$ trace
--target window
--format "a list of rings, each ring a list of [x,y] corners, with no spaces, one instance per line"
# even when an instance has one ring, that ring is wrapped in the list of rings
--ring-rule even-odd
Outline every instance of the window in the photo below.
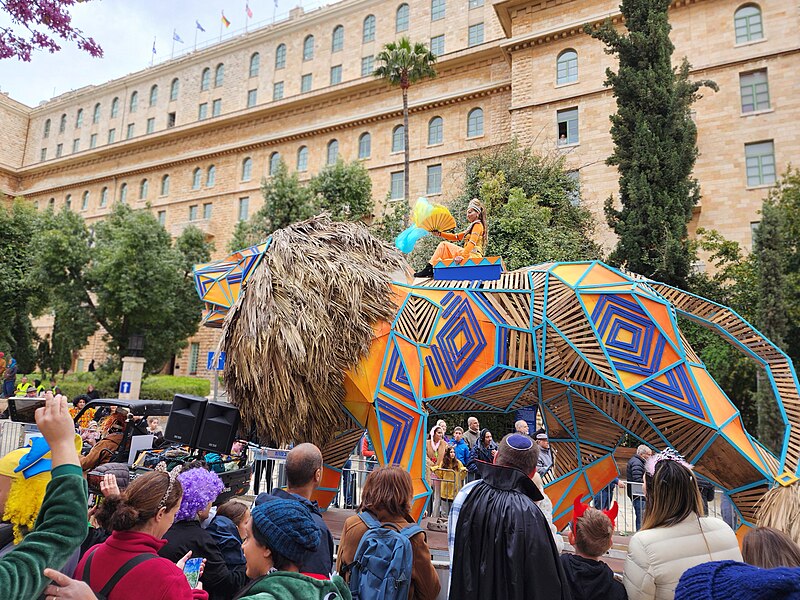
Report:
[[[45,121],[43,133],[43,138],[48,138],[50,134],[51,125],[51,121],[52,120],[48,119]]]
[[[222,100],[220,99],[214,99],[212,103],[212,116],[216,117],[220,115],[221,113],[221,104]]]
[[[83,210],[84,211],[88,209],[89,199],[89,193],[88,191],[84,191],[82,195],[81,206],[81,210]]]
[[[42,148],[40,152],[40,161],[45,161],[47,157],[47,148]]]
[[[275,69],[281,69],[285,68],[286,56],[286,48],[285,44],[281,44],[276,48],[275,63]]]
[[[249,77],[257,77],[259,73],[260,63],[260,54],[257,52],[250,56],[249,73]]]
[[[401,152],[405,149],[404,140],[404,125],[398,125],[393,129],[392,133],[392,137],[391,152]]]
[[[194,342],[190,344],[189,361],[189,374],[192,375],[196,374],[198,369],[199,355],[199,343],[194,343]]]
[[[246,221],[248,217],[249,203],[249,197],[243,197],[239,199],[238,214],[238,221]]]
[[[152,107],[157,105],[158,97],[158,85],[153,85],[150,90],[149,101],[149,106]]]
[[[270,156],[269,163],[269,167],[268,174],[273,177],[277,172],[280,164],[281,158],[279,152],[273,152]]]
[[[115,141],[115,137],[116,129],[112,128],[108,130],[108,138],[107,143],[110,144],[114,142]]]
[[[147,179],[143,179],[140,183],[139,192],[139,200],[144,200],[147,198],[149,187],[149,183]]]
[[[741,107],[742,113],[765,110],[770,108],[770,103],[767,73],[766,69],[753,72],[740,74]]]
[[[170,112],[168,113],[167,114],[167,128],[171,128],[175,126],[176,122],[176,112]]]
[[[372,76],[374,69],[374,58],[371,54],[370,56],[362,57],[361,64],[361,77]]]
[[[257,103],[257,90],[253,89],[248,91],[247,96],[247,107],[249,108],[254,107]]]
[[[90,135],[90,139],[89,148],[92,149],[96,148],[98,135],[94,133]]]
[[[336,163],[338,156],[339,147],[338,140],[334,139],[328,142],[327,148],[326,165],[332,165]]]
[[[435,21],[440,20],[445,18],[445,13],[446,5],[445,0],[431,0],[431,21]]]
[[[376,23],[376,19],[374,15],[369,15],[363,20],[362,41],[364,43],[371,42],[375,40]]]
[[[162,176],[160,190],[160,196],[166,196],[169,194],[170,180],[170,175],[166,174]]]
[[[82,127],[83,119],[83,110],[82,108],[77,111],[76,115],[76,119],[75,128],[79,128]]]
[[[56,156],[57,158],[62,156],[63,152],[63,143],[59,143],[56,147]]]
[[[201,79],[201,91],[205,91],[209,89],[210,85],[210,68],[206,67],[202,72]]]
[[[161,226],[164,227],[166,222],[166,211],[164,210],[160,210],[162,211],[158,211],[158,221]]]
[[[127,183],[123,183],[120,187],[119,201],[124,204],[125,202],[126,204],[127,196]]]
[[[430,41],[430,49],[431,53],[435,56],[439,56],[445,54],[445,34],[432,37]]]
[[[75,139],[73,140],[72,149],[72,153],[76,153],[79,151],[80,143],[80,139]]]
[[[306,146],[302,146],[298,149],[297,156],[297,163],[296,168],[298,172],[303,172],[307,171],[308,165],[308,149]]]
[[[100,202],[100,206],[101,208],[107,206],[108,202],[108,189],[107,187],[103,187],[101,191]]]
[[[111,112],[110,114],[111,118],[115,118],[118,116],[119,108],[119,99],[120,98],[116,97],[112,100],[111,108]]]
[[[472,9],[480,7],[484,5],[484,0],[469,0],[469,9]]]
[[[574,185],[567,190],[567,197],[573,206],[579,206],[581,197],[580,194],[580,175],[578,170],[571,170],[566,172],[567,177]]]
[[[147,119],[146,126],[146,133],[149,134],[154,132],[155,124],[155,118],[152,117]]]
[[[409,5],[404,3],[399,6],[396,12],[396,32],[400,32],[407,31],[409,26]]]
[[[50,210],[54,210],[55,206],[55,198],[50,198],[48,201],[48,209]]]
[[[198,120],[203,120],[207,118],[208,114],[208,104],[206,103],[201,103],[198,108]]]
[[[208,167],[206,178],[206,187],[213,187],[215,183],[215,178],[216,170],[214,164]]]
[[[252,167],[253,163],[252,158],[247,157],[242,161],[241,181],[250,181],[252,177]]]
[[[179,78],[174,78],[171,83],[170,88],[170,101],[175,101],[178,99],[179,89]]]
[[[67,194],[65,198],[65,207],[67,210],[71,210],[71,194]]]
[[[332,66],[330,72],[330,84],[335,85],[341,83],[342,79],[342,65]]]
[[[130,97],[129,110],[132,113],[136,112],[138,105],[138,91],[133,91]]]
[[[747,184],[750,187],[773,184],[776,180],[776,176],[774,152],[774,145],[772,140],[758,143],[745,144]]]
[[[332,53],[338,52],[343,49],[344,39],[344,29],[342,25],[339,25],[334,28],[332,35]]]
[[[303,45],[303,61],[308,61],[313,59],[314,55],[314,36],[310,35],[305,38]]]
[[[559,53],[557,60],[557,84],[563,84],[577,81],[578,77],[578,60],[577,53],[574,49],[569,49]]]
[[[358,159],[366,159],[370,158],[371,154],[371,136],[368,132],[364,132],[359,138],[358,149]]]
[[[214,83],[214,87],[221,87],[224,82],[224,64],[221,63],[216,66]]]
[[[404,198],[404,173],[402,171],[391,173],[390,188],[390,199],[396,200]]]
[[[203,219],[207,220],[211,218],[212,214],[213,203],[204,203],[203,206]]]
[[[301,93],[310,92],[312,85],[312,74],[304,74],[301,78]]]
[[[741,7],[735,12],[734,19],[736,42],[737,44],[762,39],[763,37],[763,27],[761,10],[758,6],[750,4]]]
[[[441,144],[443,141],[443,119],[437,116],[430,120],[428,126],[428,145],[432,145]]]
[[[483,43],[484,39],[484,23],[478,23],[473,25],[469,26],[468,33],[468,46],[475,46]]]
[[[202,172],[199,167],[193,171],[192,182],[192,189],[195,190],[199,189],[201,186],[201,180]]]
[[[198,216],[198,206],[196,205],[193,205],[189,206],[189,221],[193,221],[197,220]]]
[[[426,192],[428,195],[441,194],[442,190],[442,164],[437,165],[431,165],[427,167],[427,183]]]
[[[126,139],[131,139],[134,135],[135,128],[135,124],[134,123],[130,123],[127,127],[126,135]]]
[[[467,138],[481,136],[484,134],[484,119],[483,110],[480,108],[475,108],[468,113],[467,124]]]
[[[64,133],[65,131],[67,119],[66,114],[62,114],[59,125],[59,133]]]
[[[284,82],[280,81],[273,84],[273,100],[281,100],[284,96]]]
[[[578,124],[578,108],[574,108],[557,111],[557,123],[558,145],[575,144],[579,143]]]
[[[101,105],[100,103],[96,103],[93,110],[92,123],[94,124],[98,124],[100,120],[101,112]]]

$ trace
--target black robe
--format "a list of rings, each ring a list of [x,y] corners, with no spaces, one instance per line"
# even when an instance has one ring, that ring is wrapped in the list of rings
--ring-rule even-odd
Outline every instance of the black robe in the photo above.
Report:
[[[457,521],[449,598],[457,600],[571,600],[571,595],[553,538],[545,516],[534,502],[543,499],[542,494],[530,478],[519,470],[480,462],[478,466],[483,479],[470,492],[460,509]]]

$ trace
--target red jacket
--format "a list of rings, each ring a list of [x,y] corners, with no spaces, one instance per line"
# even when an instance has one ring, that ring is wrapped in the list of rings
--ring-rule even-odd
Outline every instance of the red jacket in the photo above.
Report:
[[[109,595],[109,600],[208,600],[208,592],[190,588],[187,579],[181,570],[171,561],[158,556],[136,566],[122,578]],[[146,533],[130,531],[121,532],[115,531],[104,543],[95,546],[90,575],[90,586],[94,592],[99,592],[119,568],[132,558],[143,553],[157,554],[158,550],[166,544],[166,540],[160,540]],[[83,576],[84,565],[91,548],[79,562],[74,577],[80,580]]]

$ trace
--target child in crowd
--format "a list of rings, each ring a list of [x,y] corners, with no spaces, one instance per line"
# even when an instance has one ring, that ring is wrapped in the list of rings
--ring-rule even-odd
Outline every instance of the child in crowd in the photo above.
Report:
[[[745,536],[742,546],[743,562],[759,567],[767,569],[779,567],[788,567],[793,568],[800,567],[800,548],[786,533],[770,527],[758,527],[753,529]]]
[[[466,468],[456,457],[456,452],[454,446],[447,446],[445,452],[441,465],[437,465],[433,467],[434,472],[436,477],[441,480],[441,498],[444,509],[443,514],[443,519],[447,519],[451,505],[455,496],[462,486],[467,472]]]

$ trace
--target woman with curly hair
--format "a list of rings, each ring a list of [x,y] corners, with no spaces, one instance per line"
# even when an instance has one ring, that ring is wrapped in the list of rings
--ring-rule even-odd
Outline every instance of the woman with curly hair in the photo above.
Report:
[[[91,451],[85,456],[81,457],[81,466],[84,472],[90,471],[100,464],[108,463],[116,452],[122,440],[126,419],[126,415],[118,412],[114,412],[102,420],[100,427],[100,440],[93,446]]]

